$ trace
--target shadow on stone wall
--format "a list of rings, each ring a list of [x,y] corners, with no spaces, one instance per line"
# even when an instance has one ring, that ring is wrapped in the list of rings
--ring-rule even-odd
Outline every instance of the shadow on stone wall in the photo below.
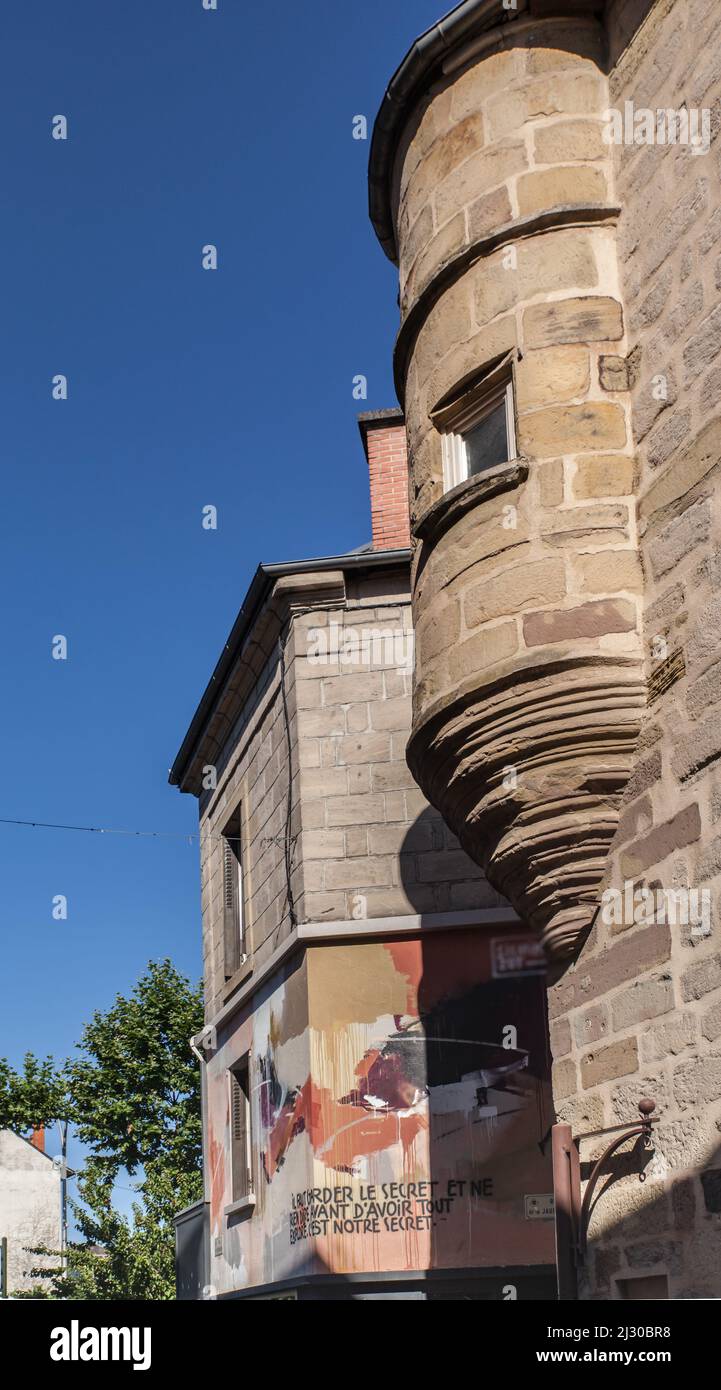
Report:
[[[597,1299],[624,1298],[665,1298],[702,1299],[718,1297],[719,1233],[721,1221],[721,1143],[702,1168],[682,1170],[664,1177],[661,1156],[665,1142],[674,1137],[665,1129],[661,1116],[655,1148],[647,1152],[640,1138],[606,1161],[592,1204],[587,1256],[579,1272],[579,1296]],[[605,1135],[595,1147],[585,1143],[581,1175],[584,1181],[611,1136]],[[682,1123],[693,1126],[693,1117]]]
[[[438,851],[420,872],[436,874],[434,910],[455,912],[461,923],[443,930],[421,929],[421,975],[417,985],[418,1021],[404,1020],[387,1046],[415,1094],[427,1093],[430,1182],[434,1183],[429,1266],[433,1279],[428,1297],[489,1300],[554,1298],[556,1285],[551,1222],[528,1217],[526,1198],[552,1192],[550,1129],[553,1120],[544,972],[513,944],[530,935],[520,922],[463,925],[463,913],[507,906],[460,847],[436,811],[428,807],[409,830],[400,855],[404,890],[421,915],[429,908],[427,881],[418,883],[416,855],[432,846]]]

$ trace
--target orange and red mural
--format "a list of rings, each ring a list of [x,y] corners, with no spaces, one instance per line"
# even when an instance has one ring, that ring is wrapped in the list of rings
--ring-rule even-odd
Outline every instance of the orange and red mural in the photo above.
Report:
[[[228,1033],[209,1067],[209,1157],[212,1183],[211,1238],[214,1283],[220,1292],[312,1273],[374,1273],[445,1269],[461,1270],[553,1264],[553,1222],[529,1218],[537,1206],[526,1199],[551,1193],[548,1133],[552,1120],[542,971],[534,941],[521,935],[502,937],[475,928],[391,941],[309,947],[300,966],[275,982]],[[250,1051],[255,1209],[238,1220],[224,1212],[229,1203],[227,1068]]]

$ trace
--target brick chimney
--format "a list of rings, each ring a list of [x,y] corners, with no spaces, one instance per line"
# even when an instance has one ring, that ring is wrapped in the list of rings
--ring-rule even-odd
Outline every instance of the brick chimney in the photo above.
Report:
[[[372,545],[374,550],[401,549],[410,547],[407,446],[403,413],[398,408],[359,415],[358,422],[369,467],[372,528]]]
[[[44,1154],[45,1151],[45,1129],[44,1124],[33,1128],[30,1138],[30,1144]]]

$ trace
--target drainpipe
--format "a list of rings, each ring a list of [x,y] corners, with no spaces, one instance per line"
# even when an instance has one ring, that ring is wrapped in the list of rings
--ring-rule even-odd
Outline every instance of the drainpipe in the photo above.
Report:
[[[206,1157],[207,1092],[207,1085],[206,1074],[207,1058],[197,1045],[198,1041],[207,1036],[207,1030],[202,1030],[199,1034],[191,1036],[189,1041],[191,1050],[200,1063],[201,1109],[201,1133],[203,1184],[203,1199],[206,1203],[209,1199],[209,1187]]]

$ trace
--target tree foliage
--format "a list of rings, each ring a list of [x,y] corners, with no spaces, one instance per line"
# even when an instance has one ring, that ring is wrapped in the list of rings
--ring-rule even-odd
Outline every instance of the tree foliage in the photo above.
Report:
[[[96,1301],[152,1301],[171,1300],[175,1297],[174,1236],[173,1215],[199,1197],[199,1174],[171,1172],[161,1164],[148,1170],[138,1190],[139,1200],[133,1203],[130,1219],[119,1213],[112,1205],[112,1187],[101,1177],[86,1169],[79,1185],[82,1204],[74,1202],[80,1238],[70,1245],[64,1270],[57,1262],[54,1269],[36,1268],[34,1274],[38,1282],[26,1297]],[[36,1255],[58,1254],[38,1248]]]
[[[78,1049],[83,1055],[67,1064],[66,1076],[71,1105],[70,1117],[80,1140],[91,1150],[94,1170],[114,1178],[122,1167],[131,1174],[160,1160],[170,1171],[201,1167],[201,1127],[198,1064],[190,1049],[189,1039],[202,1025],[202,995],[167,961],[151,963],[128,999],[118,995],[113,1006],[104,1014],[97,1010],[84,1029]]]
[[[22,1134],[36,1127],[48,1124],[54,1120],[67,1118],[68,1102],[65,1079],[62,1073],[57,1071],[51,1057],[40,1060],[30,1053],[26,1053],[22,1072],[16,1072],[4,1058],[0,1058],[0,1128],[7,1128]]]
[[[198,1198],[201,1192],[201,1118],[199,1069],[188,1040],[203,1025],[202,994],[167,961],[151,962],[129,997],[118,995],[108,1012],[97,1011],[83,1030],[77,1056],[56,1072],[50,1059],[40,1062],[28,1054],[22,1075],[0,1059],[0,1124],[20,1132],[53,1119],[68,1119],[88,1152],[78,1186],[79,1200],[72,1202],[78,1234],[68,1250],[64,1268],[38,1268],[33,1297],[97,1300],[153,1300],[174,1298],[174,1214]],[[113,1206],[113,1189],[119,1175],[137,1175],[137,1198],[129,1218]]]

